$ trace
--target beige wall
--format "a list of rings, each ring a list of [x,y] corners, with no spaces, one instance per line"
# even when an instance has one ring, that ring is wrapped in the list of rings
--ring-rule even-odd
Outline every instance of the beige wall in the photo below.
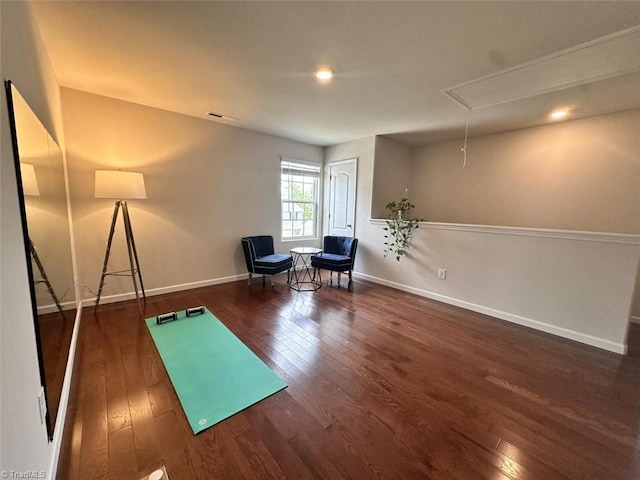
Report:
[[[524,227],[617,233],[640,234],[640,109],[469,139],[467,164],[464,169],[460,142],[456,141],[414,149],[411,175],[414,186],[412,199],[416,205],[416,216],[423,216],[434,222]],[[637,283],[632,316],[640,318],[640,282]]]
[[[412,178],[416,187],[412,196],[418,208],[416,214],[435,222],[510,226],[570,230],[640,234],[640,113],[636,110],[469,139],[467,150],[467,165],[464,169],[460,142],[456,141],[420,148],[414,151]]]
[[[44,471],[49,479],[54,475],[49,470],[53,453],[52,444],[48,443],[46,428],[40,421],[37,398],[40,388],[40,380],[25,254],[19,212],[13,154],[8,119],[6,97],[3,90],[1,97],[0,203],[2,220],[0,238],[0,404],[0,470]],[[58,85],[43,44],[26,4],[22,2],[0,2],[1,62],[1,77],[12,80],[44,125],[58,142],[62,142],[62,127]]]
[[[184,287],[237,279],[247,274],[240,243],[242,235],[273,234],[277,251],[288,251],[294,244],[280,241],[280,157],[284,156],[321,164],[323,159],[322,148],[221,124],[68,89],[62,89],[62,100],[66,134],[71,195],[80,283],[86,285],[81,290],[83,298],[92,298],[98,287],[114,201],[94,198],[94,170],[99,169],[120,169],[143,172],[148,200],[129,200],[129,207],[145,288],[149,293],[160,292],[180,286]],[[109,265],[111,271],[128,267],[123,232],[118,230]],[[133,291],[131,279],[110,277],[102,295],[116,298]],[[302,243],[308,245],[320,245],[320,240]]]
[[[411,174],[412,160],[412,149],[406,145],[393,140],[382,137],[375,137],[375,154],[371,207],[370,218],[383,218],[387,216],[386,206],[390,201],[399,200],[407,195],[413,201],[413,194]]]

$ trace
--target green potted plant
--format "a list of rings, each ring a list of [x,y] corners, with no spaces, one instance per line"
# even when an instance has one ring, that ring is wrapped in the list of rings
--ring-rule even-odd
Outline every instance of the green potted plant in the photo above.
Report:
[[[386,227],[382,228],[386,232],[384,246],[385,244],[384,256],[391,254],[395,255],[397,262],[407,253],[410,246],[413,231],[419,227],[419,223],[425,219],[417,218],[409,218],[411,210],[416,207],[406,198],[403,198],[399,201],[391,201],[386,206],[387,212]]]

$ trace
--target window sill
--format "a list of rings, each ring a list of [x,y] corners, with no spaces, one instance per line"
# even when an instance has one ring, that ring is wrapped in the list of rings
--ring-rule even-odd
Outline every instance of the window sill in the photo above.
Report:
[[[283,243],[302,242],[310,242],[317,241],[320,239],[317,237],[300,237],[292,238],[286,237],[288,238],[281,238],[281,242]]]

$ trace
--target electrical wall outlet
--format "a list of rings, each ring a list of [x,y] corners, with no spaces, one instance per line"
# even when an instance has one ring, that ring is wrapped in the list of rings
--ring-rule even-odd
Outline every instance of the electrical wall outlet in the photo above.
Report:
[[[46,419],[47,409],[45,398],[45,394],[43,386],[42,388],[41,386],[38,396],[39,411],[40,415],[41,424],[44,424]]]
[[[445,269],[438,269],[438,279],[445,280],[446,278],[447,270]]]

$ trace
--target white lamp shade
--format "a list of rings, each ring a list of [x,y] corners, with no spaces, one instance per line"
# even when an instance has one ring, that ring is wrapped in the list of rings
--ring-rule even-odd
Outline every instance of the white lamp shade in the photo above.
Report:
[[[105,170],[95,170],[95,198],[126,199],[147,199],[143,173]]]
[[[34,165],[31,164],[21,163],[20,168],[23,190],[23,195],[35,196],[39,196],[40,194],[36,176],[35,171]]]

